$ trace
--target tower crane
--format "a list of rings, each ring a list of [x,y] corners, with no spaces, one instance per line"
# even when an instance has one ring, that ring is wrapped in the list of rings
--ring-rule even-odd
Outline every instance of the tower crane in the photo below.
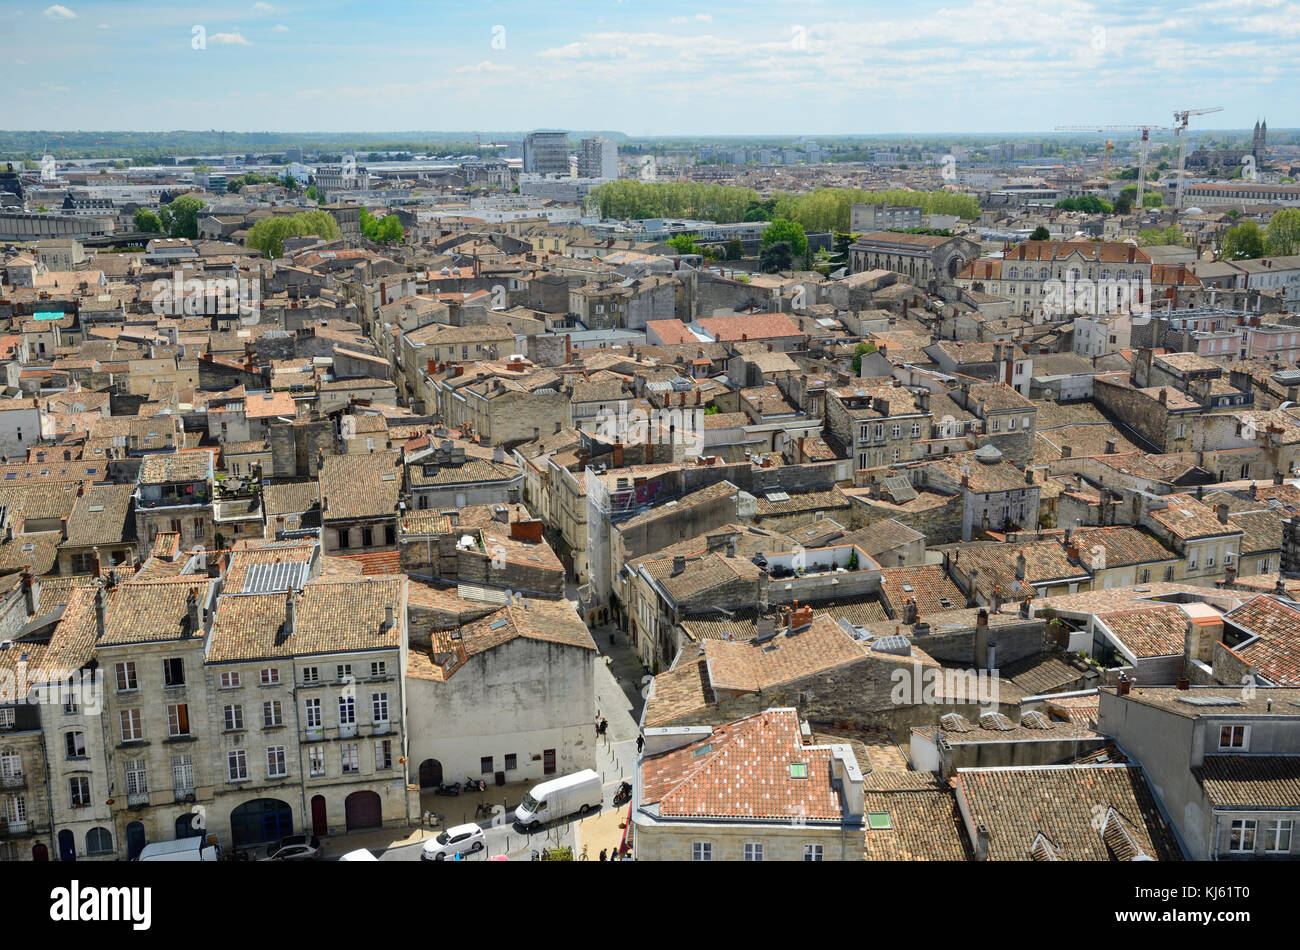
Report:
[[[1176,210],[1182,211],[1184,207],[1185,167],[1188,133],[1188,121],[1190,116],[1196,116],[1223,111],[1221,106],[1208,108],[1180,110],[1173,112],[1175,123],[1175,134],[1180,137],[1176,206]]]
[[[1149,132],[1154,131],[1173,131],[1170,127],[1149,124],[1142,125],[1055,126],[1055,131],[1082,131],[1105,132],[1117,131],[1132,132],[1141,131],[1138,172],[1136,187],[1135,207],[1140,211],[1142,207],[1149,142]],[[1107,174],[1109,162],[1109,152],[1113,143],[1107,142]]]

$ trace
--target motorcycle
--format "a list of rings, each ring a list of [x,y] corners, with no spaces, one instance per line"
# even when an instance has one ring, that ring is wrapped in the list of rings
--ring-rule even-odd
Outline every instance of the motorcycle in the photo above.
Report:
[[[464,783],[464,787],[467,792],[475,790],[482,792],[486,790],[486,784],[485,780],[468,777]]]
[[[459,783],[451,783],[449,784],[443,783],[436,786],[435,795],[456,796],[460,794],[461,788]]]
[[[613,798],[613,805],[618,806],[630,802],[632,795],[632,787],[631,783],[624,781],[620,785]]]

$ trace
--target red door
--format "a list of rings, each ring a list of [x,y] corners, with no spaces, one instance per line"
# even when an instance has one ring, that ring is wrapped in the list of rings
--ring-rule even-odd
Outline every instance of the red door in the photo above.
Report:
[[[359,791],[351,794],[345,799],[345,813],[346,827],[348,831],[365,828],[382,827],[382,803],[379,795],[372,791]]]
[[[328,834],[328,828],[326,802],[324,796],[316,795],[311,799],[312,828],[315,836],[323,836]]]

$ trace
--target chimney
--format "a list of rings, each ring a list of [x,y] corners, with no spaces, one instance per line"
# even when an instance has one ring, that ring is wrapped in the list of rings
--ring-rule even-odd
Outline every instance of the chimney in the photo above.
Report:
[[[1068,444],[1060,446],[1061,458],[1064,459],[1069,459],[1072,455],[1072,447]]]
[[[22,583],[26,613],[28,617],[35,616],[37,609],[37,600],[36,596],[33,576],[29,568],[24,568],[22,575]]]
[[[1026,558],[1022,549],[1018,554],[1016,560],[1015,579],[1022,581],[1025,579],[1026,569]]]
[[[496,445],[494,448],[493,457],[493,461],[499,464],[505,462],[504,451],[502,445]]]
[[[984,824],[979,824],[976,829],[975,854],[975,860],[980,861],[987,861],[989,858],[989,852],[990,834],[987,828]]]
[[[186,601],[188,636],[198,636],[202,634],[201,616],[197,593],[198,588],[191,588]]]
[[[790,629],[798,629],[811,624],[813,617],[813,608],[807,604],[800,608],[797,601],[794,601],[794,607],[791,612],[790,619]]]
[[[98,547],[94,547],[92,551],[93,564],[92,569],[92,576],[99,579],[102,575],[102,563]]]
[[[1228,518],[1229,508],[1226,503],[1221,503],[1216,506],[1216,514],[1220,523],[1225,525],[1228,524]]]
[[[967,608],[973,608],[977,606],[977,579],[979,572],[979,568],[972,568],[968,576],[969,580],[969,586],[967,600]]]
[[[289,595],[286,601],[284,628],[284,634],[286,638],[292,635],[295,629],[296,599],[296,591],[290,590]]]
[[[914,598],[908,598],[904,606],[903,615],[903,623],[909,625],[914,625],[918,619],[918,608]]]
[[[1166,388],[1162,388],[1159,392],[1158,398],[1161,405],[1167,405],[1168,399],[1168,394]]]
[[[385,610],[384,631],[387,632],[394,630],[395,624],[394,609],[392,605],[386,605]]]
[[[1110,455],[1116,454],[1117,450],[1117,441],[1113,439],[1107,439],[1105,442],[1105,454]]]
[[[1129,694],[1131,684],[1129,679],[1125,673],[1121,672],[1116,683],[1117,692],[1117,696],[1124,696]]]
[[[102,585],[97,584],[94,602],[96,626],[96,640],[101,639],[105,636],[106,628],[106,596],[105,591]]]
[[[977,614],[974,638],[974,663],[977,669],[991,669],[992,651],[993,646],[990,636],[987,611],[981,608]]]
[[[685,557],[678,555],[673,557],[672,576],[676,576],[684,572],[685,568]]]

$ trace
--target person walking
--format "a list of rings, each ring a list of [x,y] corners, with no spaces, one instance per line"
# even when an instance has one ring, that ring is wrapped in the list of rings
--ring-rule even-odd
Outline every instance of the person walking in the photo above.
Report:
[[[606,861],[607,857],[607,849],[602,849],[599,855],[599,859],[598,860],[602,862]]]
[[[636,742],[637,752],[639,756],[642,753],[644,745],[644,739],[643,735],[638,735]]]

